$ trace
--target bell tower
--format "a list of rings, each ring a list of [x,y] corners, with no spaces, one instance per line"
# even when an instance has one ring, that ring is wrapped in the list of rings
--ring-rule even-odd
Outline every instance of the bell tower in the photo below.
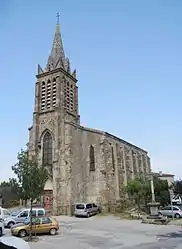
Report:
[[[40,114],[43,113],[55,111],[64,112],[66,120],[74,122],[79,123],[78,98],[78,91],[76,75],[76,69],[72,73],[69,59],[65,57],[65,54],[61,34],[60,29],[59,18],[59,14],[57,14],[57,20],[56,29],[54,37],[50,56],[48,58],[47,65],[44,71],[40,65],[38,65],[38,69],[37,80],[38,80],[36,90],[35,112]]]
[[[38,65],[38,72],[36,76],[37,80],[35,88],[35,97],[33,117],[33,125],[29,129],[29,155],[36,155],[41,164],[47,168],[49,173],[49,179],[44,188],[44,199],[50,203],[45,204],[45,208],[50,209],[55,213],[57,212],[59,206],[64,206],[67,196],[68,177],[68,161],[69,149],[67,145],[70,141],[71,137],[70,138],[71,131],[68,127],[68,124],[79,125],[80,123],[80,119],[78,107],[78,91],[76,75],[76,70],[72,71],[71,68],[69,59],[65,55],[60,29],[59,19],[59,15],[57,15],[57,23],[51,51],[45,69]],[[56,201],[61,197],[60,202]]]

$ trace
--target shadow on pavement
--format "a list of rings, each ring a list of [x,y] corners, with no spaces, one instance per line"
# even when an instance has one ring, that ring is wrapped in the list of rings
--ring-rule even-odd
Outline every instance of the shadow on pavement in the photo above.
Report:
[[[182,238],[182,231],[176,231],[178,232],[173,232],[165,234],[159,235],[156,237],[163,238]]]

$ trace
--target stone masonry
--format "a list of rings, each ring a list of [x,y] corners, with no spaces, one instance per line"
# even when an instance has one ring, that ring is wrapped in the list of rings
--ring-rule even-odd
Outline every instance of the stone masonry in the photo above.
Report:
[[[78,107],[78,91],[76,75],[76,70],[71,71],[69,59],[65,57],[59,24],[57,24],[51,54],[48,59],[47,65],[44,71],[38,64],[38,69],[37,80],[35,88],[35,101],[33,117],[33,125],[29,129],[29,149],[30,155],[36,155],[41,164],[48,168],[49,174],[49,179],[45,185],[44,204],[47,207],[51,207],[54,214],[71,214],[72,205],[76,202],[89,201],[95,202],[104,205],[113,204],[120,200],[123,196],[123,190],[128,181],[141,174],[148,174],[150,171],[150,159],[146,151],[106,132],[84,127],[80,125],[80,119]]]

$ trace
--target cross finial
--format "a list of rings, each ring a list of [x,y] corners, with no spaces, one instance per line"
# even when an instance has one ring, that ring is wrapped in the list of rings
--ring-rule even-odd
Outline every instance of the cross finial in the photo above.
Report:
[[[57,18],[57,25],[59,25],[59,19],[60,15],[58,11],[56,16]]]

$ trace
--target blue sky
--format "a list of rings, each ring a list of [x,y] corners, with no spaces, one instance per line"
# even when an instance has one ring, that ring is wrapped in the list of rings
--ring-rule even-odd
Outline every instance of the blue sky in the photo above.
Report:
[[[116,0],[112,1],[96,0],[89,1],[79,0],[25,1],[1,0],[0,5],[0,20],[1,34],[0,45],[1,91],[0,106],[1,120],[0,124],[1,136],[0,151],[1,155],[0,180],[7,179],[12,176],[11,167],[16,161],[17,152],[28,142],[28,128],[32,123],[32,115],[34,100],[34,87],[38,62],[44,68],[50,51],[55,30],[56,18],[56,12],[60,11],[60,19],[62,35],[66,54],[71,60],[72,69],[76,68],[78,73],[79,99],[79,105],[82,125],[107,131],[139,146],[148,150],[151,157],[153,170],[161,170],[167,173],[175,173],[177,178],[182,177],[182,95],[182,14],[182,1],[156,0]]]

